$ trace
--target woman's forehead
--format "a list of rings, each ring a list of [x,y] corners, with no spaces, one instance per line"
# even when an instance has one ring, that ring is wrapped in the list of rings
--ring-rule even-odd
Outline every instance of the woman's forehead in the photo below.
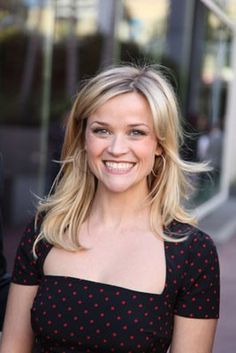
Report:
[[[147,100],[142,94],[135,92],[131,92],[127,93],[124,93],[111,98],[97,108],[94,112],[90,114],[89,119],[90,122],[95,121],[105,122],[120,121],[127,122],[127,124],[143,124],[152,125],[153,122],[151,109]]]

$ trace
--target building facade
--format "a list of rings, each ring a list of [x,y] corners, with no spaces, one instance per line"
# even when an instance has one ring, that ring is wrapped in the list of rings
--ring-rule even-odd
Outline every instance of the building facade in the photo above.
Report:
[[[181,153],[185,159],[193,161],[209,161],[213,169],[210,175],[202,174],[190,181],[196,186],[190,204],[198,217],[206,215],[227,198],[230,184],[236,179],[235,137],[236,127],[236,33],[235,29],[236,9],[235,1],[190,0],[0,0],[0,151],[3,157],[4,167],[4,190],[2,203],[3,217],[6,225],[16,226],[24,223],[34,211],[35,195],[43,196],[48,192],[59,167],[55,161],[59,159],[65,120],[81,81],[93,75],[100,69],[109,65],[122,63],[149,64],[160,66],[173,85],[179,100],[184,127],[187,133]]]

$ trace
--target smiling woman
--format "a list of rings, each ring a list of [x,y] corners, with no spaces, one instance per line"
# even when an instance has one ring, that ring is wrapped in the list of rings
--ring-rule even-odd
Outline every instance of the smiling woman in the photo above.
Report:
[[[132,193],[138,193],[141,203],[148,194],[147,176],[151,173],[156,156],[160,154],[160,148],[155,134],[151,111],[148,103],[144,96],[136,92],[122,94],[110,99],[89,116],[87,121],[85,149],[87,154],[88,164],[91,171],[97,178],[97,192],[103,192],[107,191],[114,192],[127,192],[132,189]]]
[[[61,160],[61,169],[48,196],[39,203],[36,217],[26,229],[17,251],[0,352],[29,353],[34,345],[34,352],[87,352],[166,353],[171,345],[171,353],[211,353],[217,319],[219,315],[219,264],[215,246],[210,237],[194,226],[194,219],[183,206],[184,198],[188,197],[187,175],[207,169],[205,165],[192,164],[182,160],[179,154],[182,132],[175,95],[168,82],[160,72],[150,67],[121,66],[107,69],[85,83],[78,94],[68,120]],[[16,311],[21,321],[16,320]]]

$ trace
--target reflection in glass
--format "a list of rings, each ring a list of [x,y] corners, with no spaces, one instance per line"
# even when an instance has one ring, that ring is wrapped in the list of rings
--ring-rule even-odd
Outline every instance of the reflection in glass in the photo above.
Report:
[[[235,20],[236,18],[236,4],[235,0],[214,0],[215,3],[223,10],[224,10],[227,15],[231,18]]]
[[[192,78],[189,87],[189,97],[187,110],[189,118],[196,134],[196,138],[192,146],[193,148],[190,154],[191,160],[208,161],[213,170],[209,174],[203,173],[197,180],[197,191],[195,195],[195,202],[200,203],[208,199],[218,192],[220,184],[223,148],[225,114],[226,102],[228,91],[228,81],[232,79],[232,73],[230,67],[231,33],[215,15],[207,10],[203,4],[199,3],[196,12],[196,22],[193,51],[193,59],[191,69]]]
[[[0,1],[0,102],[1,106],[0,119],[0,150],[3,154],[5,169],[5,220],[11,224],[24,223],[24,219],[29,211],[33,211],[30,192],[41,193],[47,192],[58,170],[58,164],[51,161],[59,159],[64,130],[64,123],[73,98],[82,79],[90,77],[99,69],[112,63],[129,62],[159,64],[167,67],[171,70],[165,72],[178,95],[185,127],[189,131],[194,133],[195,138],[187,139],[181,151],[184,157],[189,160],[210,160],[214,169],[210,178],[203,174],[196,180],[190,181],[197,185],[197,191],[193,198],[196,203],[200,203],[208,199],[219,190],[221,175],[221,161],[224,132],[225,107],[228,93],[228,82],[233,78],[229,60],[231,48],[231,33],[221,21],[209,11],[201,1],[189,0],[21,0]]]
[[[42,31],[42,23],[43,9],[39,6],[39,2],[35,1],[33,7],[29,2],[23,1],[0,1],[0,69],[1,73],[0,92],[0,101],[1,107],[0,120],[1,124],[0,135],[0,149],[3,155],[4,163],[4,173],[5,179],[3,200],[4,204],[4,221],[12,225],[21,223],[22,219],[27,216],[33,209],[31,192],[37,192],[40,149],[41,101],[42,86],[43,82],[42,71],[43,63],[42,40],[43,36]]]
[[[193,196],[193,201],[198,204],[209,199],[219,190],[220,182],[224,133],[223,133],[228,82],[232,78],[229,60],[231,47],[231,33],[226,27],[213,13],[209,12],[201,1],[195,2],[191,0],[183,0],[141,1],[123,0],[123,16],[118,27],[118,39],[120,43],[120,54],[121,60],[127,61],[151,63],[167,66],[174,73],[166,72],[178,95],[184,122],[185,129],[192,134],[192,138],[187,138],[181,152],[184,158],[193,161],[209,161],[213,169],[211,173],[201,175],[195,180],[189,181],[196,186],[196,192]]]
[[[167,33],[167,22],[169,11],[169,1],[158,1],[152,0],[148,1],[139,0],[135,1],[131,0],[123,0],[123,16],[118,27],[118,39],[120,42],[120,52],[121,60],[133,61],[143,59],[147,61],[160,61],[164,53],[165,41]]]
[[[0,1],[0,69],[1,73],[0,90],[1,113],[0,118],[1,127],[0,132],[0,149],[3,154],[5,168],[4,215],[5,222],[13,224],[23,223],[29,212],[34,212],[32,202],[32,192],[41,195],[48,190],[58,168],[52,159],[59,159],[60,149],[63,133],[63,121],[71,104],[71,100],[77,89],[79,80],[92,74],[99,68],[103,41],[103,34],[99,32],[100,24],[98,17],[100,1],[96,0],[68,0],[48,1],[40,0]]]

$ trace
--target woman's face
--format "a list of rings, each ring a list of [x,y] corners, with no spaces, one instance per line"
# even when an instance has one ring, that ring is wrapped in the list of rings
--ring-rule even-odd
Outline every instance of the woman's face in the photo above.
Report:
[[[141,94],[134,92],[119,95],[109,100],[101,106],[92,114],[88,118],[86,130],[86,139],[85,146],[87,153],[88,163],[91,171],[98,180],[98,186],[111,192],[119,193],[132,189],[148,193],[147,180],[147,176],[150,174],[153,167],[155,156],[161,154],[161,149],[158,145],[154,130],[151,110],[147,101]]]

